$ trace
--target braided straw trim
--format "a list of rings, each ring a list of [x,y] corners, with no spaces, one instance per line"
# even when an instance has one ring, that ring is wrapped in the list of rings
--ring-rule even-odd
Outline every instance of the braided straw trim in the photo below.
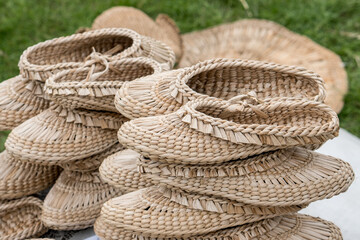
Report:
[[[42,98],[38,97],[34,95],[38,92],[37,90],[40,86],[37,88],[32,90],[28,90],[28,82],[24,81],[21,76],[16,76],[0,83],[0,130],[10,130],[21,124],[21,123],[34,116],[38,114],[42,111],[49,107],[49,102]]]
[[[112,155],[106,158],[99,168],[100,175],[103,181],[119,189],[124,193],[127,193],[143,188],[149,187],[157,183],[149,179],[144,179],[141,175],[137,170],[136,161],[140,158],[140,154],[137,153],[131,150],[123,150]]]
[[[192,209],[171,201],[154,188],[148,188],[136,191],[111,200],[107,202],[103,205],[101,215],[106,223],[114,226],[138,233],[144,236],[153,237],[173,237],[180,238],[203,234],[238,225],[261,220],[261,219],[274,217],[279,214],[262,215],[260,214],[237,214],[219,213],[207,211],[203,211]]]
[[[290,31],[284,27],[271,21],[254,19],[247,19],[224,24],[200,31],[195,32],[182,35],[183,43],[183,56],[179,64],[180,68],[187,67],[207,59],[222,58],[250,59],[289,65],[302,66],[319,74],[325,81],[325,85],[327,92],[326,104],[330,105],[336,112],[340,112],[343,104],[342,98],[347,91],[348,86],[346,72],[340,57],[333,52],[321,46],[310,39]]]
[[[112,146],[104,151],[100,153],[86,158],[63,163],[60,164],[61,167],[68,171],[89,172],[95,171],[95,170],[99,169],[100,166],[104,160],[106,158],[111,155],[115,153],[123,150],[124,148],[121,144],[117,143]]]
[[[121,192],[105,183],[100,178],[98,172],[84,173],[77,172],[63,171],[59,178],[44,200],[44,205],[41,218],[45,225],[52,229],[59,230],[72,230],[83,229],[92,226],[99,214],[103,203],[114,197],[119,196]]]
[[[146,173],[147,168],[143,166],[142,176],[159,182],[169,188],[177,189],[202,195],[218,197],[257,206],[288,206],[302,204],[308,204],[314,201],[332,197],[346,191],[354,179],[354,173],[350,165],[342,160],[300,148],[296,148],[294,152],[284,161],[280,164],[260,172],[253,172],[240,176],[215,176],[207,176],[181,177],[180,174],[176,176],[171,176],[172,173],[177,173],[174,168],[168,171]],[[183,172],[189,171],[189,166],[182,165]],[[202,172],[208,168],[200,166],[198,172]],[[233,162],[233,164],[242,165],[242,160]],[[162,172],[168,173],[163,176]],[[190,169],[195,167],[191,166]]]
[[[12,239],[26,239],[32,237],[40,236],[46,232],[47,230],[41,222],[39,218],[41,213],[42,204],[41,200],[34,197],[27,197],[8,201],[0,201],[0,233],[1,239],[9,240]]]
[[[159,63],[149,58],[126,58],[115,61],[108,62],[105,57],[100,56],[96,56],[97,60],[102,60],[105,62],[99,62],[104,65],[105,69],[101,72],[98,68],[97,62],[93,63],[93,65],[85,66],[81,68],[65,70],[49,78],[46,82],[45,91],[52,100],[58,104],[71,109],[78,108],[96,110],[100,110],[117,112],[117,111],[114,105],[114,97],[118,89],[127,81],[131,81],[137,78],[161,72],[161,68]],[[91,74],[93,72],[99,71],[100,72]]]
[[[101,112],[79,111],[67,111],[66,109],[54,107],[45,111],[21,124],[11,132],[5,144],[8,152],[20,160],[27,162],[49,165],[54,165],[65,162],[86,158],[104,151],[117,142],[116,134],[116,130],[125,119],[118,114]]]
[[[55,181],[60,173],[60,168],[56,166],[45,166],[34,164],[28,163],[24,163],[15,158],[8,154],[6,150],[0,154],[0,200],[9,199],[13,199],[23,197],[29,195],[34,194],[51,186]]]

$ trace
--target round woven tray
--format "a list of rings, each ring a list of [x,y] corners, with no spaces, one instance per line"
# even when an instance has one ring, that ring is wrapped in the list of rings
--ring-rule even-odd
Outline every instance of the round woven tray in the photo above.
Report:
[[[49,101],[37,96],[36,95],[39,87],[42,94],[41,86],[39,85],[34,89],[34,84],[30,84],[31,82],[24,80],[20,75],[4,81],[0,83],[0,131],[6,130],[10,130],[21,124],[23,122],[32,117],[37,115],[42,111],[49,107]]]
[[[27,197],[19,199],[4,201],[0,201],[0,233],[1,239],[5,240],[18,239],[27,239],[31,237],[36,237],[40,236],[45,233],[47,229],[40,220],[41,211],[42,205],[42,201],[34,197]]]
[[[340,112],[343,105],[343,96],[346,94],[348,86],[347,77],[343,64],[339,56],[306,37],[290,31],[284,27],[271,21],[251,19],[252,20],[242,20],[232,23],[224,24],[207,29],[182,35],[183,45],[183,55],[178,67],[187,67],[204,60],[223,57],[258,60],[288,65],[302,66],[319,74],[325,81],[325,87],[327,91],[327,97],[325,102],[333,108],[336,112]]]
[[[92,29],[109,28],[126,28],[131,29],[142,35],[150,37],[165,43],[174,51],[177,59],[180,59],[181,55],[182,47],[181,37],[179,33],[180,32],[174,21],[168,16],[164,14],[159,14],[154,22],[150,17],[140,10],[135,8],[122,6],[120,7],[114,7],[107,10],[100,14],[94,21],[92,25]]]
[[[71,230],[84,229],[93,225],[100,212],[102,204],[111,198],[121,195],[120,191],[103,182],[100,178],[98,172],[84,173],[68,171],[63,171],[59,178],[46,197],[44,203],[41,219],[45,225],[52,229],[59,230]]]

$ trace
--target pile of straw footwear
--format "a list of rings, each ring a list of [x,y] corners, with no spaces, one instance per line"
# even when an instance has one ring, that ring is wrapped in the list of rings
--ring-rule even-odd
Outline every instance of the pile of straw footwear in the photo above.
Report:
[[[77,230],[95,226],[95,232],[102,239],[174,240],[300,239],[341,239],[341,232],[334,224],[321,219],[296,213],[312,202],[337,195],[347,190],[355,176],[349,164],[339,159],[314,152],[322,144],[338,135],[339,123],[336,113],[342,109],[342,98],[346,91],[346,74],[337,55],[307,39],[271,22],[260,20],[244,20],[181,36],[174,21],[162,13],[154,21],[138,9],[126,7],[116,7],[106,11],[95,20],[91,30],[42,42],[26,49],[20,58],[19,65],[20,75],[0,83],[0,130],[12,130],[5,144],[6,150],[0,154],[0,239],[25,239],[40,237],[49,229],[60,230]],[[37,193],[50,188],[43,201]],[[179,68],[173,69],[176,61]]]

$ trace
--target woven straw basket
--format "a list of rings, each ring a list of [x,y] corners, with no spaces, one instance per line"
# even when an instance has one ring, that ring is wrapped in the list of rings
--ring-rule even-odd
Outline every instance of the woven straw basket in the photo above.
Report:
[[[181,240],[237,240],[243,239],[250,240],[260,239],[293,240],[299,239],[320,240],[341,240],[342,236],[339,228],[332,223],[321,219],[301,214],[292,214],[263,220],[256,222],[216,231],[215,232],[202,235],[183,238]],[[155,238],[142,236],[141,233],[135,233],[110,224],[102,217],[97,219],[95,226],[95,233],[103,240],[115,240],[119,239],[126,240],[180,240],[179,238]]]
[[[293,146],[304,146],[320,144],[338,135],[339,125],[338,118],[335,112],[325,105],[317,102],[294,98],[275,98],[260,102],[252,96],[245,96],[233,102],[212,98],[190,102],[176,112],[166,115],[134,119],[123,124],[118,133],[119,142],[126,147],[134,150],[151,159],[170,163],[195,164],[212,164],[247,157],[265,152]]]
[[[200,63],[188,68],[166,72],[152,76],[145,77],[141,79],[124,84],[115,97],[115,106],[122,114],[130,119],[136,118],[170,113],[178,110],[181,106],[189,101],[214,97],[228,100],[238,95],[245,94],[254,90],[258,98],[263,99],[278,97],[299,97],[321,102],[325,99],[325,92],[322,79],[316,74],[308,71],[302,68],[284,66],[256,61],[249,61],[225,59],[216,59]]]
[[[145,76],[155,74],[161,72],[161,67],[159,63],[149,58],[126,58],[110,62],[96,53],[92,54],[93,62],[89,61],[89,66],[73,69],[65,70],[49,78],[46,82],[45,91],[51,100],[67,108],[72,109],[77,108],[95,110],[117,112],[114,103],[114,97],[117,90],[122,86],[124,82],[129,81]]]
[[[55,182],[57,178],[60,173],[60,168],[57,166],[44,166],[36,164],[28,163],[24,163],[9,155],[6,150],[0,154],[0,200],[18,198],[36,193],[49,187]]]
[[[138,153],[128,149],[121,151],[116,153],[106,158],[100,166],[99,171],[101,177],[103,181],[119,189],[124,193],[131,192],[140,189],[152,186],[157,183],[150,178],[146,179],[142,177],[138,171],[136,163],[140,156]]]
[[[180,238],[209,233],[218,230],[264,219],[284,214],[285,208],[288,212],[295,212],[299,210],[299,206],[281,208],[281,211],[275,211],[280,208],[273,208],[274,211],[270,213],[262,212],[229,213],[221,213],[210,211],[197,210],[177,203],[172,201],[166,197],[154,187],[143,189],[112,199],[104,204],[102,208],[101,215],[107,224],[129,230],[135,232],[140,233],[145,236],[156,237],[176,237]]]
[[[181,56],[182,46],[181,37],[179,33],[179,30],[174,21],[168,16],[164,14],[157,15],[155,22],[148,16],[143,12],[135,8],[129,7],[122,7],[114,7],[109,9],[105,11],[96,18],[93,23],[92,29],[109,28],[126,28],[131,29],[137,32],[142,35],[150,37],[165,43],[173,50],[178,60]]]
[[[77,172],[63,171],[58,179],[44,200],[44,204],[41,218],[45,225],[52,229],[59,230],[72,230],[83,229],[92,226],[96,219],[100,215],[101,206],[108,200],[121,194],[119,190],[112,187],[102,181],[99,176],[98,172],[85,173]]]
[[[21,76],[17,76],[10,79],[3,81],[0,85],[0,131],[6,130],[10,130],[21,124],[21,123],[34,116],[38,114],[42,111],[49,107],[49,101],[46,100],[35,95],[37,91],[36,89],[28,90],[29,82],[24,80],[23,80]]]
[[[42,205],[42,201],[34,197],[27,197],[19,199],[7,201],[0,201],[0,235],[2,240],[21,239],[26,239],[30,237],[35,237],[40,236],[48,230],[44,226],[40,220],[41,211]]]
[[[106,112],[100,112],[81,110],[70,110],[57,106],[53,106],[40,114],[26,121],[14,129],[10,134],[5,143],[6,148],[9,152],[20,160],[47,165],[52,165],[85,158],[102,152],[117,142],[116,131],[126,119],[119,114]]]
[[[332,107],[336,112],[340,112],[343,105],[343,97],[347,91],[348,86],[346,73],[341,60],[339,56],[327,49],[319,45],[308,38],[290,31],[282,26],[270,21],[269,20],[242,20],[232,23],[224,24],[204,30],[190,33],[182,35],[183,43],[183,56],[178,67],[187,67],[204,60],[223,57],[231,58],[250,59],[289,65],[301,66],[318,73],[325,80],[327,93],[326,103]]]

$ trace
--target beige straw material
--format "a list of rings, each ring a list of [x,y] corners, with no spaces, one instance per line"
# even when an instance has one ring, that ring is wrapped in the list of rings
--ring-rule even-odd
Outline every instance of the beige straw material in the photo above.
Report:
[[[2,201],[0,201],[0,238],[3,240],[22,239],[26,239],[32,237],[37,237],[42,235],[48,230],[43,224],[40,219],[42,204],[43,204],[41,200],[34,197],[26,197],[21,199]]]
[[[48,95],[50,99],[58,104],[70,109],[80,108],[85,109],[117,112],[114,103],[114,97],[118,89],[122,86],[124,82],[134,80],[138,78],[161,72],[161,67],[159,63],[149,58],[126,58],[109,62],[106,58],[94,52],[90,55],[93,62],[89,61],[87,65],[80,68],[64,70],[46,80],[45,91]]]
[[[57,178],[60,173],[60,168],[57,166],[44,166],[36,164],[28,163],[24,163],[13,157],[5,150],[0,155],[0,200],[9,199],[13,199],[23,197],[29,195],[34,194],[51,186],[55,182]]]
[[[269,214],[265,214],[261,212],[248,212],[241,214],[222,213],[199,210],[184,206],[172,201],[159,192],[156,187],[152,187],[143,189],[112,199],[104,204],[102,208],[101,215],[107,224],[122,228],[134,232],[139,233],[144,236],[157,237],[176,237],[178,238],[204,234],[226,228],[277,216],[283,214],[275,211]],[[297,211],[299,208],[289,207],[289,209]]]
[[[116,143],[109,148],[104,151],[92,156],[82,159],[80,159],[59,164],[61,167],[68,171],[91,172],[97,170],[98,170],[104,159],[111,155],[116,153],[124,149],[124,148],[120,143]]]
[[[346,93],[348,89],[347,75],[340,57],[333,52],[323,47],[306,37],[292,32],[280,25],[270,21],[253,19],[251,20],[242,20],[217,26],[211,28],[182,35],[183,43],[183,56],[178,67],[185,67],[190,66],[200,61],[221,57],[231,58],[250,59],[277,63],[282,64],[300,66],[316,72],[324,79],[327,92],[327,97],[325,102],[333,108],[336,112],[340,112],[343,105],[343,97]]]
[[[250,95],[242,95],[228,101],[212,98],[208,98],[204,100],[197,100],[190,102],[176,112],[166,115],[134,119],[123,124],[118,133],[119,142],[127,148],[134,150],[151,159],[169,163],[190,164],[213,164],[237,159],[241,159],[264,152],[295,146],[306,146],[320,144],[338,135],[339,127],[339,121],[337,115],[330,107],[318,102],[294,98],[276,98],[260,101]]]
[[[19,66],[21,74],[24,78],[31,80],[36,80],[44,82],[52,75],[63,70],[67,69],[83,67],[86,63],[89,55],[93,52],[93,49],[106,57],[109,61],[127,57],[149,57],[160,63],[164,69],[169,69],[173,67],[175,61],[175,57],[173,51],[169,47],[162,43],[153,39],[141,35],[129,29],[117,28],[109,28],[90,31],[53,39],[42,42],[30,47],[24,51],[20,59]]]
[[[94,229],[98,237],[103,240],[115,240],[119,239],[128,240],[210,240],[256,240],[254,239],[263,240],[267,239],[278,240],[297,240],[301,239],[314,240],[342,240],[342,236],[339,228],[332,223],[321,219],[302,214],[292,214],[272,218],[259,221],[221,230],[214,232],[201,235],[182,238],[159,238],[145,237],[141,235],[119,227],[107,223],[102,216],[98,218],[95,224]]]
[[[75,160],[86,158],[104,151],[111,146],[118,142],[116,135],[117,130],[126,119],[119,114],[106,112],[100,112],[81,110],[69,110],[55,105],[40,114],[28,120],[17,127],[10,133],[5,144],[8,152],[22,160],[25,161],[47,165],[53,165]]]
[[[124,193],[131,192],[140,189],[152,186],[157,183],[151,180],[153,179],[146,179],[142,177],[138,171],[137,166],[137,162],[141,155],[134,151],[127,149],[116,153],[106,158],[101,165],[99,169],[100,175],[103,181],[119,189]]]
[[[260,99],[265,99],[277,97],[297,97],[322,102],[325,98],[325,93],[323,81],[317,74],[298,67],[284,66],[256,61],[248,61],[233,59],[214,59],[199,63],[191,67],[162,73],[152,76],[145,77],[141,79],[124,84],[115,97],[115,106],[122,114],[130,119],[136,118],[170,113],[178,110],[181,106],[189,101],[213,97],[227,100],[239,95],[254,91]]]
[[[220,164],[203,166],[166,164],[161,163],[142,158],[139,163],[139,168],[143,176],[159,182],[169,188],[174,188],[193,193],[226,198],[231,200],[259,206],[286,206],[298,204],[307,204],[319,200],[332,197],[346,191],[354,179],[354,172],[349,164],[339,159],[301,148],[292,148],[266,153],[243,160],[238,160]],[[182,197],[180,193],[174,195],[181,200]],[[186,196],[183,196],[184,200],[186,203]]]
[[[34,89],[35,84],[31,81],[24,80],[20,75],[15,77],[11,78],[0,83],[0,131],[6,130],[10,130],[21,124],[21,123],[34,116],[38,114],[42,111],[49,107],[49,101],[46,100],[35,95],[38,90],[37,88],[41,88],[40,84]]]
[[[168,16],[164,14],[159,14],[154,22],[150,17],[140,10],[135,8],[122,6],[118,6],[109,9],[100,14],[94,21],[92,25],[92,29],[109,28],[126,28],[131,29],[137,32],[142,35],[150,37],[165,43],[174,51],[177,59],[180,59],[182,50],[182,42],[179,29],[174,21]]]
[[[52,229],[59,230],[72,230],[83,229],[92,226],[96,219],[100,214],[101,207],[103,203],[114,197],[118,196],[122,193],[120,191],[103,182],[100,178],[98,172],[85,173],[77,172],[63,171],[59,178],[46,197],[44,201],[44,205],[42,213],[42,220],[45,225]]]

